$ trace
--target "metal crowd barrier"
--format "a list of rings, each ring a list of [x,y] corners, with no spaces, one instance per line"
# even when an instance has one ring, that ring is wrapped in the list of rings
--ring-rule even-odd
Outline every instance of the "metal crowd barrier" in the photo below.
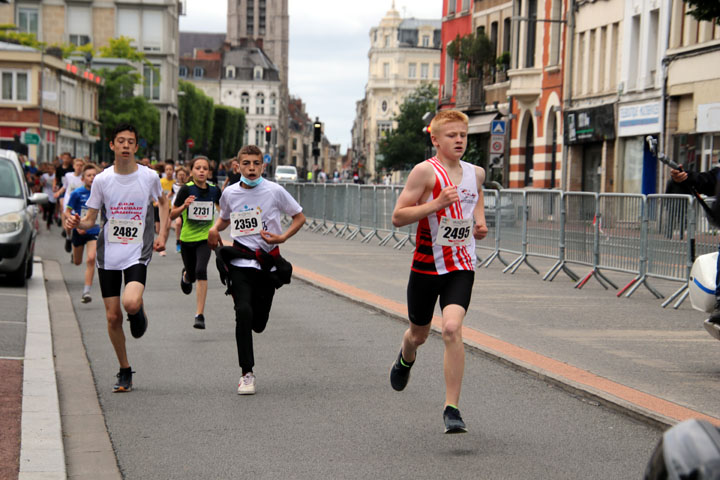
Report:
[[[696,256],[715,251],[718,247],[718,231],[711,226],[693,197],[685,195],[647,195],[507,189],[484,191],[484,205],[488,231],[487,238],[476,242],[477,253],[483,252],[484,260],[478,255],[478,265],[487,267],[496,259],[502,263],[504,272],[515,273],[523,263],[535,272],[540,273],[530,261],[534,256],[556,261],[542,278],[550,282],[562,271],[575,282],[575,288],[581,288],[594,278],[606,289],[613,287],[619,295],[631,296],[640,286],[644,286],[658,299],[665,297],[648,281],[658,279],[682,283],[680,288],[661,304],[664,308],[674,301],[673,307],[677,309],[688,296],[687,288],[691,266]],[[395,227],[391,220],[393,210],[403,186],[340,184],[284,183],[285,188],[303,206],[307,221],[305,228],[325,235],[333,233],[336,237],[351,240],[358,238],[364,243],[376,241],[378,245],[390,245],[397,249],[415,243],[416,224],[400,228]],[[630,274],[633,278],[621,289],[606,275],[606,271]],[[586,267],[590,270],[581,277],[570,267]],[[509,262],[504,256],[514,256]]]

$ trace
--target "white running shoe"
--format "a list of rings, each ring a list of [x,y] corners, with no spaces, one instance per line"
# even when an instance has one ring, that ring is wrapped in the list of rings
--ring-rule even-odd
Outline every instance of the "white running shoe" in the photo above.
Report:
[[[254,375],[251,371],[242,376],[240,379],[237,392],[240,395],[252,395],[256,393],[256,380]]]

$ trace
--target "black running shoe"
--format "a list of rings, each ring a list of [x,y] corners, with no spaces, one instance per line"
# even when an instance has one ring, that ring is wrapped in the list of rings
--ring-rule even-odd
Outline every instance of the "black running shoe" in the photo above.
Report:
[[[132,315],[128,314],[128,320],[130,323],[130,327],[131,333],[134,338],[139,338],[143,336],[147,329],[148,324],[148,320],[142,305],[140,309],[136,314]]]
[[[72,249],[71,242],[70,238],[65,240],[65,245],[64,247],[66,252],[70,253]]]
[[[448,405],[445,409],[443,413],[443,417],[445,425],[445,434],[467,433],[467,429],[458,409]]]
[[[184,294],[189,295],[192,291],[192,284],[185,281],[185,269],[183,269],[181,274],[181,278],[180,283],[181,289]]]
[[[113,393],[124,392],[128,392],[132,391],[132,370],[129,366],[129,368],[120,368],[119,373],[115,376],[117,376],[117,381],[113,388]]]
[[[406,386],[409,380],[410,374],[410,370],[414,362],[410,363],[406,362],[402,359],[402,350],[398,356],[397,360],[393,364],[390,371],[390,380],[392,388],[397,391],[402,391]]]
[[[195,316],[195,322],[193,326],[194,328],[199,329],[205,329],[205,321],[204,316],[203,314],[199,314]]]

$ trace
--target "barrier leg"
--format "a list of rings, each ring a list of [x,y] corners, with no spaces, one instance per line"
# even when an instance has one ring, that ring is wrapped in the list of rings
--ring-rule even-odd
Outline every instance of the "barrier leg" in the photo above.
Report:
[[[497,250],[496,250],[480,265],[485,267],[486,268],[497,258],[504,266],[508,266],[508,262],[502,258],[499,251]]]
[[[648,283],[646,274],[635,278],[619,292],[618,291],[617,297],[621,296],[624,291],[630,287],[626,295],[624,295],[628,298],[643,284],[655,297],[659,299],[664,297],[658,290],[653,287]]]
[[[678,297],[684,293],[688,291],[688,287],[687,283],[684,283],[680,288],[664,301],[661,305],[664,309]]]
[[[579,276],[568,267],[565,260],[560,260],[547,272],[543,278],[544,282],[546,280],[553,281],[557,274],[561,271],[565,273],[572,281],[576,282],[579,280]]]
[[[684,292],[680,298],[673,306],[674,309],[678,309],[679,307],[689,295],[689,289],[686,288],[685,292]]]

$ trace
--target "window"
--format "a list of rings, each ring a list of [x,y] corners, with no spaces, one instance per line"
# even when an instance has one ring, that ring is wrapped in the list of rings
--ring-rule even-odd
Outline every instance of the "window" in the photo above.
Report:
[[[18,17],[17,22],[17,26],[20,33],[32,33],[37,36],[39,34],[38,27],[39,22],[38,19],[38,8],[22,7],[18,7],[17,13]]]
[[[28,96],[29,88],[29,73],[26,71],[17,71],[3,70],[1,72],[2,94],[2,101],[25,102],[29,100]]]
[[[468,11],[469,9],[470,0],[462,0],[462,11]]]
[[[550,24],[551,37],[550,40],[549,65],[556,65],[560,63],[561,31],[561,24],[558,22],[562,20],[562,0],[552,0],[551,13],[551,17],[555,22]]]
[[[456,1],[458,0],[449,0],[448,2],[447,15],[450,15],[455,13],[456,7]]]
[[[254,69],[253,78],[256,80],[262,80],[263,78],[263,68],[259,66],[255,66]]]
[[[137,45],[140,41],[140,13],[138,10],[126,8],[117,8],[117,30],[118,34],[128,37],[134,40]]]
[[[491,23],[490,32],[490,41],[492,45],[492,50],[497,56],[498,34],[498,26],[499,26],[498,22],[493,22]]]
[[[636,87],[637,83],[638,70],[637,65],[639,60],[640,40],[640,22],[641,18],[639,14],[632,17],[631,24],[630,43],[629,47],[630,57],[628,77],[628,90],[632,90]]]
[[[194,78],[200,79],[203,78],[204,74],[204,69],[201,67],[195,67],[193,71],[193,74]]]
[[[392,122],[390,121],[379,121],[377,125],[378,125],[378,138],[382,138],[386,137],[388,133],[392,131]]]
[[[148,51],[161,51],[164,30],[163,27],[164,21],[162,11],[158,10],[144,10],[142,13],[142,42],[143,50]]]
[[[425,63],[422,63],[421,66],[421,79],[428,79],[429,71],[429,64]]]
[[[261,124],[257,124],[255,128],[255,145],[260,146],[264,145],[264,126]]]
[[[438,80],[439,80],[440,76],[440,64],[438,63],[434,63],[433,66],[433,79]]]
[[[425,47],[429,47],[430,45],[430,36],[428,35],[423,35],[422,40],[422,46]]]
[[[508,17],[503,20],[503,39],[502,52],[510,52],[511,46],[511,35],[512,31],[511,22],[511,18]]]
[[[262,92],[258,92],[256,96],[256,114],[264,114],[264,110],[265,98],[264,94]]]
[[[658,45],[658,34],[659,14],[659,10],[655,9],[650,12],[649,18],[647,48],[647,69],[646,67],[647,76],[646,87],[652,87],[655,85],[655,80],[657,71]]]
[[[81,46],[90,43],[92,31],[92,15],[90,7],[68,6],[67,9],[67,30],[69,37],[69,42],[74,45]]]
[[[244,92],[241,94],[240,105],[241,109],[242,109],[247,113],[249,112],[250,98],[248,92]]]
[[[294,137],[292,139],[292,150],[295,151],[297,150],[297,139],[298,138]],[[297,163],[295,161],[295,157],[293,157],[293,163]]]
[[[180,66],[179,69],[179,77],[184,78],[186,78],[188,74],[188,68],[185,66]]]
[[[528,5],[528,19],[526,29],[526,43],[525,68],[530,68],[535,66],[536,33],[537,20],[537,0],[529,0]]]
[[[270,94],[270,114],[274,116],[277,112],[277,98],[275,93]]]
[[[389,39],[390,39],[389,35],[385,35],[384,40],[384,46],[385,48],[389,47]]]
[[[390,76],[390,64],[386,62],[387,63],[383,63],[383,77],[385,78],[389,78]]]
[[[409,63],[408,68],[408,76],[411,80],[412,79],[416,78],[417,74],[416,69],[416,63]]]
[[[444,84],[445,90],[443,98],[449,98],[452,96],[454,75],[454,61],[452,57],[448,55],[446,50],[445,67],[445,79]]]
[[[160,65],[144,65],[143,71],[144,83],[144,97],[150,100],[160,100]]]
[[[235,78],[235,69],[233,66],[229,66],[227,67],[226,68],[226,78],[232,79]]]

